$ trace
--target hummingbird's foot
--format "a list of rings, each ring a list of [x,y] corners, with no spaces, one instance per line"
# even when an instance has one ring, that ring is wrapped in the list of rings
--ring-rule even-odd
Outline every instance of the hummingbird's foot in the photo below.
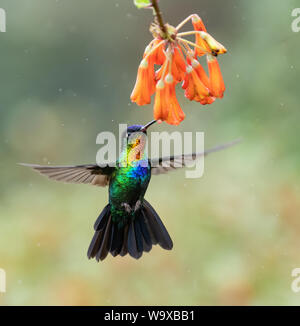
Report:
[[[140,209],[141,207],[141,202],[142,201],[138,200],[135,205],[134,211],[136,211]]]
[[[121,204],[122,207],[124,207],[126,212],[130,214],[132,210],[131,206],[129,204],[124,202],[124,203]]]
[[[142,204],[141,200],[138,200],[135,205],[136,206],[132,207],[127,203],[125,203],[125,202],[120,205],[123,207],[124,207],[125,211],[130,214],[137,211],[141,208]]]

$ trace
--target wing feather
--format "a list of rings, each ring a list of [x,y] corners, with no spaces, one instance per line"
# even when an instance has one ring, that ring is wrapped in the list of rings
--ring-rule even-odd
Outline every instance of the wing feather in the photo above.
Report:
[[[20,165],[26,166],[31,168],[53,180],[62,182],[71,183],[79,183],[90,184],[103,187],[108,185],[110,178],[112,171],[113,173],[114,168],[109,166],[101,167],[97,165],[87,164],[88,165],[65,166],[47,166],[31,164],[27,164],[21,163]]]
[[[187,167],[191,164],[197,159],[204,156],[208,155],[210,153],[217,152],[230,147],[240,142],[242,140],[238,139],[229,143],[221,145],[200,153],[193,153],[186,155],[186,154],[174,156],[167,157],[163,157],[155,160],[151,160],[151,174],[156,175],[168,173],[170,171],[178,169],[178,168]]]

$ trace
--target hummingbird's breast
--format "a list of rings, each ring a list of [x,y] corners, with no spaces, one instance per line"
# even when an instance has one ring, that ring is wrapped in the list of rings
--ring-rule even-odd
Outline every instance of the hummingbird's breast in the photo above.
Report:
[[[139,200],[142,200],[147,189],[149,182],[151,178],[151,167],[148,163],[147,166],[143,166],[139,165],[133,166],[129,165],[126,167],[117,167],[115,172],[112,176],[110,181],[109,192],[109,201],[111,206],[112,216],[113,220],[118,221],[116,220],[127,218],[134,214],[134,208]],[[132,208],[132,212],[128,210],[128,206]]]

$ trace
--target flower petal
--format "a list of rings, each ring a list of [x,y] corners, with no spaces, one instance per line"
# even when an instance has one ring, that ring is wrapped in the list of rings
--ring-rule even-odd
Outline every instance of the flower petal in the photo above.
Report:
[[[159,80],[157,83],[156,88],[156,92],[154,104],[154,119],[163,121],[167,119],[168,115],[168,113],[166,103],[166,88],[165,84],[163,80]]]
[[[161,120],[173,125],[178,125],[186,117],[180,106],[177,100],[176,96],[175,85],[176,87],[176,82],[174,78],[171,74],[168,74],[165,79],[165,81],[159,80],[157,84],[156,90],[156,94],[154,108],[154,118],[157,120]]]
[[[192,66],[195,70],[200,79],[204,85],[205,87],[209,89],[210,87],[209,77],[207,75],[204,69],[201,64],[200,64],[198,60],[194,59],[193,59],[191,63]]]
[[[214,97],[221,98],[222,98],[225,90],[225,86],[218,61],[217,61],[216,57],[215,57],[211,55],[207,55],[207,60],[209,72],[210,88],[211,93]]]
[[[175,46],[172,61],[172,74],[177,82],[181,82],[184,78],[186,70],[186,65],[181,49]]]
[[[209,90],[204,84],[199,77],[196,71],[192,66],[188,66],[187,69],[187,73],[184,82],[182,86],[185,90],[185,95],[188,99],[200,101],[209,96]]]
[[[154,71],[152,75],[152,69],[147,60],[143,59],[138,69],[137,79],[133,90],[130,98],[131,98],[132,102],[136,102],[136,104],[140,105],[140,106],[151,103],[151,96],[154,92],[155,90],[155,86]]]
[[[220,43],[217,41],[209,34],[207,32],[201,31],[201,33],[199,33],[199,37],[206,43],[209,50],[208,52],[215,56],[220,55],[218,54],[223,54],[227,53],[227,49]]]
[[[196,14],[194,14],[192,18],[192,23],[194,27],[195,30],[198,31],[202,31],[207,32],[207,30],[201,18]]]
[[[196,44],[202,48],[204,49],[202,50],[196,47],[195,52],[196,56],[202,56],[208,52],[210,51],[209,47],[205,41],[203,40],[199,34],[196,34]],[[205,32],[207,31],[205,26],[202,20],[199,16],[195,14],[192,19],[192,23],[195,31],[201,31]]]

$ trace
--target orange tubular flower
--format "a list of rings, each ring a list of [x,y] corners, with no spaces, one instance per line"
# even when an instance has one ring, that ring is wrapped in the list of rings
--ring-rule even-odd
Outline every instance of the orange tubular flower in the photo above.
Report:
[[[159,120],[165,121],[170,124],[177,125],[186,117],[182,110],[177,100],[176,95],[175,88],[176,82],[172,74],[168,74],[163,82],[162,79],[158,81],[156,88],[157,88],[155,99],[154,108],[154,119]]]
[[[191,63],[192,66],[196,72],[202,83],[203,83],[205,87],[209,89],[210,87],[210,83],[209,78],[206,73],[204,69],[201,64],[197,60],[193,59]]]
[[[227,49],[221,44],[214,39],[211,35],[203,31],[200,31],[198,34],[201,38],[206,44],[206,49],[208,46],[209,50],[208,52],[215,56],[220,55],[218,54],[223,54],[227,53]]]
[[[209,52],[210,50],[207,44],[201,37],[197,32],[196,36],[196,43],[199,47],[198,46],[195,50],[195,54],[199,56],[202,56]],[[207,32],[206,28],[202,20],[199,16],[195,14],[195,15],[192,16],[192,22],[195,31],[202,31]]]
[[[168,111],[166,101],[166,88],[165,83],[162,79],[158,81],[156,87],[156,93],[154,105],[154,119],[163,121],[167,120],[168,116]]]
[[[146,48],[143,57],[138,70],[138,74],[136,83],[131,95],[131,100],[141,106],[147,104],[151,104],[151,97],[155,91],[155,75],[154,64],[159,64],[162,60],[162,55],[164,58],[163,48],[162,50],[163,42],[160,40],[154,39]]]
[[[151,68],[147,60],[143,59],[138,69],[138,74],[136,83],[133,91],[131,95],[131,100],[141,106],[146,104],[150,104],[151,102],[151,95],[153,94],[153,90],[155,87],[155,83],[151,75]]]
[[[225,86],[221,72],[218,61],[217,60],[214,56],[210,55],[207,56],[207,61],[209,70],[210,78],[210,86],[211,94],[216,97],[219,98],[223,98],[223,95],[225,91]]]
[[[154,59],[154,64],[161,65],[164,63],[165,59],[164,49],[164,45],[161,41],[160,39],[156,39],[153,44],[152,49],[157,48],[153,51],[152,55]]]
[[[188,66],[187,68],[187,72],[183,86],[185,90],[185,96],[190,100],[195,100],[200,102],[209,96],[209,90],[203,83],[195,70],[192,66]]]
[[[186,71],[186,64],[184,60],[184,57],[180,48],[176,47],[174,50],[174,52],[172,62],[172,74],[173,74],[175,79],[177,82],[181,82],[184,78]]]
[[[176,82],[181,82],[184,78],[186,71],[186,63],[185,63],[183,55],[180,49],[176,47],[174,50],[171,61],[172,61],[171,68],[170,67],[173,76],[174,76]],[[166,71],[167,67],[169,67],[169,61],[165,59],[165,61],[162,66],[156,73],[156,79],[157,81],[161,79],[162,79],[163,72]]]
[[[176,27],[176,28],[166,24],[164,30],[156,23],[152,24],[151,28],[154,38],[147,47],[144,53],[143,59],[139,67],[137,79],[134,89],[131,95],[131,100],[139,105],[149,104],[151,101],[151,97],[155,92],[154,115],[154,119],[164,121],[169,124],[178,125],[186,117],[177,101],[175,88],[178,83],[183,81],[182,87],[185,91],[185,96],[190,100],[196,101],[203,105],[211,104],[218,98],[222,98],[225,90],[224,82],[216,56],[227,52],[224,46],[215,40],[212,36],[208,34],[205,26],[199,15],[191,15]],[[209,77],[197,59],[197,56],[202,56],[207,54],[207,61]],[[179,33],[180,28],[184,26],[190,19],[194,27],[194,31]],[[190,35],[195,35],[195,43],[181,37]],[[155,73],[155,65],[161,66]]]

